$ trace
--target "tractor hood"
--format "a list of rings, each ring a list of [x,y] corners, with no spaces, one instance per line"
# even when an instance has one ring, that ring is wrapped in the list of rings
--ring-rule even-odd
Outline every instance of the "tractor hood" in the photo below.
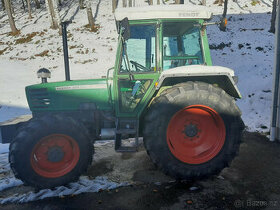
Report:
[[[91,80],[87,80],[65,81],[61,82],[45,83],[28,86],[26,88],[26,94],[29,106],[32,112],[50,111],[74,111],[90,109],[108,110],[112,109],[111,100],[108,87],[108,79],[93,79]]]

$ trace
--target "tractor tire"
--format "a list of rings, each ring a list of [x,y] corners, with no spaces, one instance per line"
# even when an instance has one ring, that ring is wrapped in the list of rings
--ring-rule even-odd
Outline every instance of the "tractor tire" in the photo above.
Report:
[[[154,164],[166,174],[178,180],[193,180],[205,178],[219,173],[223,168],[227,167],[238,153],[244,126],[239,108],[235,105],[235,100],[231,97],[223,90],[210,84],[199,82],[187,82],[176,85],[169,89],[163,91],[161,95],[154,100],[144,119],[144,131],[143,129],[144,142],[147,152]]]
[[[51,188],[69,183],[69,182],[76,181],[92,162],[93,150],[93,146],[88,134],[88,130],[81,124],[70,117],[62,115],[47,115],[40,118],[32,119],[18,129],[14,139],[10,145],[9,160],[11,168],[16,178],[20,179],[27,185],[33,186],[37,189],[47,188]]]

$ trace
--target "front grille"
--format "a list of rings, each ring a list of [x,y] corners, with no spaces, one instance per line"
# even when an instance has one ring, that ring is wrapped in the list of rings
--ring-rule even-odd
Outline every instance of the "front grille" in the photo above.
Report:
[[[51,103],[51,98],[50,100],[49,94],[47,90],[47,88],[41,88],[39,89],[33,89],[29,90],[29,95],[30,105],[32,108],[39,109],[45,109],[49,107]]]

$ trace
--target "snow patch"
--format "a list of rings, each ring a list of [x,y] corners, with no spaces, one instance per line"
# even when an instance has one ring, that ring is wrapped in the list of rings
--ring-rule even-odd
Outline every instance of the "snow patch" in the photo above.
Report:
[[[9,153],[9,144],[1,144],[0,142],[0,154],[5,153]]]
[[[78,182],[68,184],[67,186],[63,186],[57,187],[53,190],[49,189],[44,189],[37,192],[29,192],[25,194],[19,195],[14,195],[6,198],[0,199],[0,204],[15,203],[23,203],[53,197],[58,197],[70,195],[76,195],[81,193],[90,192],[98,192],[104,190],[109,190],[129,185],[126,183],[117,183],[109,181],[107,177],[97,177],[93,180],[89,180],[88,177],[82,176]],[[21,181],[14,178],[9,179],[0,182],[0,191],[12,187],[18,186],[22,184]]]
[[[0,192],[4,190],[12,187],[16,187],[22,185],[23,183],[23,182],[13,177],[12,178],[8,178],[2,179],[0,181]]]

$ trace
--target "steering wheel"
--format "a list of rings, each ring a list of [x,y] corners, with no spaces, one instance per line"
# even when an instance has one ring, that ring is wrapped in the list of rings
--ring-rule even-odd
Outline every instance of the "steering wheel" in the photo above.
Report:
[[[130,63],[134,65],[136,69],[136,71],[139,71],[137,72],[142,71],[146,71],[144,72],[149,71],[151,70],[146,67],[134,61],[130,60]]]

